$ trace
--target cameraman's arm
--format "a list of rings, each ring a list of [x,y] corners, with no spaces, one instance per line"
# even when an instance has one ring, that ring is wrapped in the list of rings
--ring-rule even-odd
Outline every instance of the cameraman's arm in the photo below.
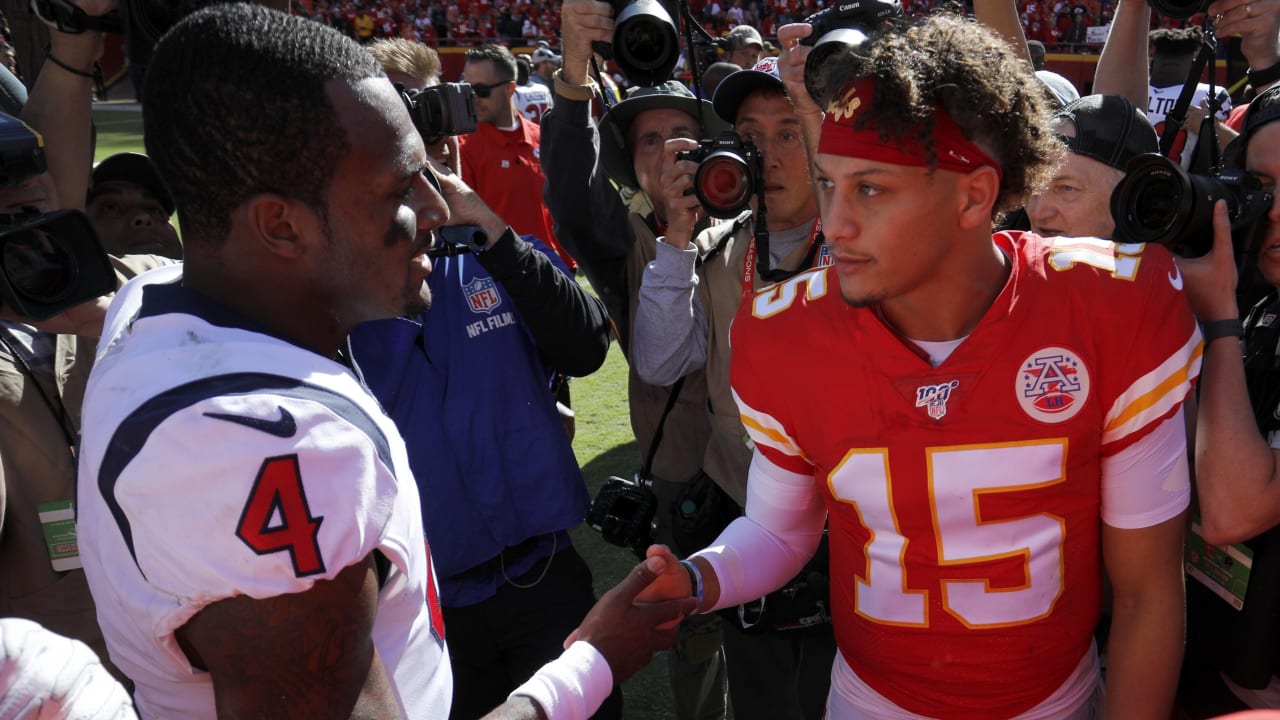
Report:
[[[812,47],[799,44],[800,40],[812,34],[814,28],[806,23],[791,23],[778,28],[778,37],[782,50],[778,59],[779,73],[801,126],[802,135],[805,141],[806,155],[811,165],[816,157],[824,113],[815,100],[809,94],[804,81],[805,64]],[[818,192],[815,184],[814,193]]]
[[[102,52],[102,33],[89,31],[68,35],[50,27],[50,53],[58,62],[45,61],[21,118],[43,135],[48,169],[55,183],[62,208],[84,209],[93,158],[91,108],[93,81],[88,75]],[[80,0],[78,4],[88,15],[102,15],[114,8],[115,0]],[[58,63],[84,73],[84,76],[69,71]]]
[[[698,278],[696,271],[699,246],[693,242],[694,229],[702,214],[701,204],[693,191],[693,177],[698,165],[690,160],[675,160],[676,152],[695,150],[698,142],[685,138],[666,140],[659,182],[663,190],[668,217],[667,235],[657,242],[655,258],[645,268],[639,295],[631,346],[633,367],[646,383],[666,386],[688,373],[705,366],[708,326],[706,314],[697,292]]]
[[[1148,32],[1151,12],[1145,0],[1119,0],[1110,30],[1097,64],[1093,92],[1097,94],[1109,94],[1124,97],[1139,108],[1147,108],[1149,99]]]
[[[555,104],[542,116],[541,165],[547,180],[543,190],[543,200],[552,217],[557,241],[580,265],[616,325],[624,353],[629,353],[631,289],[627,281],[626,264],[635,242],[626,205],[599,163],[601,138],[591,115],[591,100],[597,88],[587,81],[586,69],[591,40],[612,34],[612,23],[607,4],[586,0],[568,0],[563,7],[564,67],[555,75]]]
[[[1028,67],[1033,67],[1032,60],[1027,44],[1017,5],[1011,0],[973,0],[974,15],[978,21],[985,25],[1006,41],[1018,56],[1025,60]]]
[[[542,357],[551,367],[567,375],[581,377],[596,371],[606,360],[611,330],[604,304],[589,293],[570,277],[566,268],[560,268],[545,247],[527,242],[508,229],[504,234],[490,242],[490,246],[479,257],[480,262],[495,280],[501,283],[515,303],[521,317],[532,334]]]

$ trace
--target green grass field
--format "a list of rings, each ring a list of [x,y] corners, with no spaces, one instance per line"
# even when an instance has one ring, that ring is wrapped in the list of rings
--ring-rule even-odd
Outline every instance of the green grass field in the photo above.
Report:
[[[629,423],[627,397],[627,367],[616,343],[611,349],[605,365],[591,376],[572,380],[572,402],[576,415],[576,434],[574,448],[593,497],[604,480],[613,475],[629,477],[638,469],[640,461]],[[629,720],[665,720],[674,717],[666,672],[666,658],[659,656],[652,664],[624,685],[625,717]],[[143,151],[141,117],[135,105],[99,104],[94,109],[94,121],[98,130],[96,156],[98,160],[120,151]],[[575,545],[593,569],[597,593],[602,593],[622,579],[638,560],[630,551],[607,544],[590,528],[581,525],[572,532]]]

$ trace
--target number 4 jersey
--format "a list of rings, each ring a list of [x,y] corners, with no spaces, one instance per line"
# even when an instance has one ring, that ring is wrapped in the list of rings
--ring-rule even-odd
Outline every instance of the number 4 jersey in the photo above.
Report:
[[[85,568],[112,659],[137,683],[136,701],[143,717],[214,718],[215,709],[210,675],[193,668],[175,640],[175,631],[209,604],[239,595],[262,598],[301,592],[375,553],[381,589],[372,638],[408,718],[447,717],[452,684],[415,485],[397,429],[353,375],[341,365],[269,334],[211,300],[180,285],[181,265],[146,274],[123,288],[112,304],[85,399],[78,493],[78,523]]]
[[[1124,528],[1147,527],[1174,517],[1188,505],[1187,485],[1110,492],[1101,476],[1102,459],[1130,446],[1178,411],[1197,374],[1203,345],[1181,289],[1181,276],[1164,248],[1082,239],[1046,239],[1016,232],[994,238],[1013,263],[1005,288],[971,334],[936,368],[882,322],[871,308],[853,308],[842,300],[834,267],[813,271],[761,291],[741,308],[733,329],[732,382],[756,451],[783,470],[815,478],[829,510],[832,608],[841,655],[861,680],[900,708],[933,718],[1011,718],[1045,700],[1071,676],[1090,647],[1101,595],[1100,520]]]

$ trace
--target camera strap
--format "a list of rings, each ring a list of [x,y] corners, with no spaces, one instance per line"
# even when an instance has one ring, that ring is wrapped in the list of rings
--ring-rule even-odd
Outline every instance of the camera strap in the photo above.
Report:
[[[822,234],[821,216],[815,219],[811,230],[807,252],[796,269],[790,270],[769,268],[769,249],[768,232],[753,232],[753,242],[749,245],[744,258],[743,269],[742,291],[744,296],[752,294],[754,290],[754,281],[755,267],[759,258],[760,276],[770,284],[780,282],[811,268],[819,247],[825,243]]]
[[[1159,141],[1159,154],[1169,158],[1178,134],[1184,127],[1186,120],[1186,114],[1196,91],[1200,78],[1206,66],[1215,53],[1215,47],[1207,40],[1201,46],[1197,55],[1193,62],[1191,71],[1172,110],[1167,113],[1163,133]]]
[[[56,393],[51,397],[32,368],[28,358],[18,349],[22,344],[13,337],[9,328],[0,325],[0,344],[13,358],[15,364],[19,369],[30,381],[58,423],[68,447],[74,455],[76,432],[72,427],[65,407],[60,398]]]
[[[641,470],[641,478],[651,478],[652,467],[663,436],[665,423],[677,400],[685,380],[684,375],[673,383],[670,389],[668,398],[656,428],[647,454]]]

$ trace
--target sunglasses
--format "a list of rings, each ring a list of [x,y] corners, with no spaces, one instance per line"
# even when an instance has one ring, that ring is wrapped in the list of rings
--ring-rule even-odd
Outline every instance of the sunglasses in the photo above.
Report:
[[[487,99],[492,94],[493,90],[514,81],[509,80],[488,84],[470,84],[475,96],[483,99]]]

